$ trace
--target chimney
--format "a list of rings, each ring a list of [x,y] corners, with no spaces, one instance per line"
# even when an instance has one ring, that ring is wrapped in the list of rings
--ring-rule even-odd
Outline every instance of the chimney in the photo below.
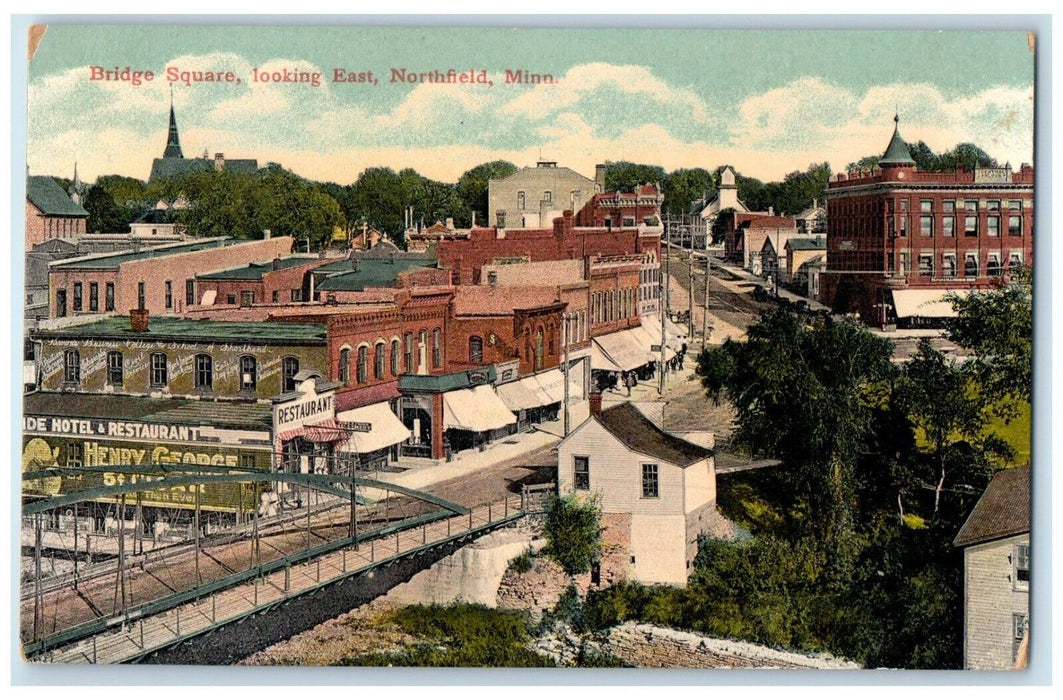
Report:
[[[215,153],[214,160],[214,164],[215,170],[219,171],[224,169],[225,165],[225,159],[223,153]]]
[[[774,210],[772,206],[769,206],[768,211],[769,216],[773,216],[774,214]]]
[[[596,164],[595,177],[595,181],[598,192],[605,192],[605,186],[606,164]]]
[[[452,230],[454,230],[454,219],[451,217],[447,217],[445,221],[445,225],[447,229]]]
[[[144,333],[148,331],[148,327],[149,313],[147,309],[130,309],[131,331],[135,333]]]
[[[475,228],[476,226],[476,211],[472,209],[471,216],[471,228]]]
[[[590,413],[591,417],[600,417],[602,409],[602,394],[599,392],[592,392],[588,394]]]
[[[271,239],[271,230],[269,229],[263,229],[263,240],[267,240]]]
[[[277,255],[272,261],[271,269],[275,271],[280,269],[281,263],[281,258]]]

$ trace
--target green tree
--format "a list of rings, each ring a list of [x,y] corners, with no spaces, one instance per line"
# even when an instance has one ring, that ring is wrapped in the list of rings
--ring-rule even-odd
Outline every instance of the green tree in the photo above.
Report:
[[[543,533],[547,543],[542,552],[560,564],[567,574],[574,575],[588,572],[593,564],[600,559],[601,545],[600,509],[597,497],[581,498],[573,493],[562,497],[554,497],[550,500],[543,527]]]
[[[456,219],[462,225],[471,225],[471,217],[470,212],[475,211],[477,223],[481,225],[488,225],[488,180],[493,179],[501,179],[517,172],[518,168],[513,163],[503,160],[497,160],[483,163],[463,173],[456,184],[456,192],[463,205],[463,214]]]
[[[89,213],[87,231],[99,233],[127,233],[131,223],[155,203],[150,190],[144,182],[133,178],[117,175],[105,175],[97,178],[96,182],[85,191],[83,206]]]
[[[662,167],[654,165],[639,164],[626,161],[619,161],[606,163],[605,184],[605,191],[632,191],[637,185],[642,184],[664,183],[666,179],[666,172]]]
[[[406,200],[402,180],[394,170],[384,167],[375,167],[364,170],[351,188],[348,216],[353,225],[363,221],[380,231],[388,233],[393,240],[400,244],[404,241],[404,209],[410,202]]]
[[[689,213],[693,203],[701,197],[707,191],[717,186],[718,176],[702,168],[693,168],[675,170],[667,175],[661,183],[665,196],[663,208],[665,214],[678,216]]]
[[[974,144],[968,143],[960,143],[951,150],[944,153],[937,157],[934,168],[935,171],[944,172],[955,171],[959,166],[969,173],[977,167],[999,167],[999,163],[981,148]]]

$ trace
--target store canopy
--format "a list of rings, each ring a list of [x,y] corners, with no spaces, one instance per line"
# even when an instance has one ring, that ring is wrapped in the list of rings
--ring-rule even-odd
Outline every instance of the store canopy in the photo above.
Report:
[[[639,344],[656,360],[660,360],[660,340],[661,334],[659,325],[655,327],[648,327],[644,325],[628,331],[638,340]],[[665,353],[665,361],[671,360],[677,353],[669,344],[664,347]],[[659,346],[655,351],[654,346]]]
[[[667,339],[667,345],[677,351],[681,349],[682,345],[687,339],[687,330],[676,324],[669,319],[665,319],[665,331]],[[661,336],[661,319],[659,314],[649,314],[641,317],[641,328],[649,333],[652,338],[659,339]],[[657,344],[657,339],[653,344]]]
[[[374,404],[339,413],[337,417],[339,422],[349,430],[350,441],[343,451],[364,454],[372,452],[404,442],[411,437],[411,431],[392,412],[387,401]],[[367,431],[363,430],[367,425],[371,429]]]
[[[565,375],[559,369],[552,369],[533,376],[541,388],[541,392],[547,397],[546,404],[563,402],[564,398]]]
[[[517,418],[498,396],[490,385],[481,385],[470,389],[462,389],[444,394],[444,427],[448,429],[457,429],[478,432],[484,432],[501,428],[517,422]]]
[[[282,441],[288,441],[297,437],[314,442],[327,443],[346,442],[348,434],[345,428],[337,423],[333,418],[312,425],[305,426],[281,433],[278,437]]]
[[[599,347],[597,343],[592,343],[591,348],[591,366],[592,370],[599,370],[617,372],[623,371],[620,367],[607,357],[603,350]]]
[[[625,330],[594,338],[593,343],[600,348],[613,364],[621,370],[628,371],[641,367],[652,361],[648,348],[634,335],[629,330]]]
[[[538,383],[532,375],[521,379],[497,386],[498,395],[511,411],[525,410],[541,406],[550,402],[545,400]]]
[[[970,290],[928,290],[908,289],[906,290],[896,290],[892,292],[896,315],[899,318],[915,317],[938,318],[955,317],[956,315],[951,303],[945,300],[945,296],[951,293],[966,297]]]

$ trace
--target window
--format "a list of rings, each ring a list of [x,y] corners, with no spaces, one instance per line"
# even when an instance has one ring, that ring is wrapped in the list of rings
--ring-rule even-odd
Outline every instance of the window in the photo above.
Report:
[[[390,368],[392,376],[398,376],[400,373],[400,340],[394,339],[391,343],[391,347]]]
[[[977,237],[978,233],[977,216],[967,215],[964,220],[965,222],[965,236],[970,237]]]
[[[279,303],[280,294],[278,290],[273,290],[272,293],[272,303]]]
[[[944,216],[942,219],[942,233],[944,237],[955,237],[955,216]]]
[[[987,266],[987,274],[991,276],[1000,276],[1003,272],[999,255],[995,253],[991,253],[988,255]]]
[[[66,464],[67,467],[82,467],[84,464],[84,444],[79,442],[70,442],[68,444]]]
[[[1020,544],[1015,546],[1013,554],[1013,566],[1014,570],[1013,587],[1017,590],[1028,590],[1030,578],[1030,553],[1028,544]]]
[[[544,332],[541,326],[537,328],[535,336],[534,357],[534,366],[535,370],[539,370],[543,368],[544,354],[544,349],[543,345],[544,337]]]
[[[138,302],[138,309],[142,310],[146,308],[146,301],[145,282],[141,281],[142,282],[138,282],[138,290],[137,294]]]
[[[212,390],[213,376],[213,358],[208,354],[197,354],[194,359],[194,380],[195,388],[201,390]]]
[[[901,237],[906,237],[908,229],[908,216],[902,216],[898,218],[898,231],[897,235]]]
[[[357,383],[362,384],[366,382],[368,377],[368,367],[367,346],[362,345],[357,349],[357,362],[356,375]]]
[[[956,209],[956,204],[955,200],[944,200],[942,203],[942,209],[945,214],[954,214]]]
[[[117,387],[121,387],[123,383],[123,354],[118,351],[109,351],[107,354],[107,384]]]
[[[255,392],[257,385],[257,361],[255,357],[246,355],[241,357],[239,362],[240,372],[240,387],[241,391]]]
[[[414,341],[414,335],[410,331],[404,334],[405,342],[404,365],[406,373],[414,373],[413,363]]]
[[[302,301],[302,289],[292,289],[290,295],[291,301],[296,302]]]
[[[487,280],[489,285],[493,286],[497,284],[497,271],[489,271],[487,274]]]
[[[987,235],[991,237],[996,237],[1000,235],[1000,216],[989,216],[987,219]]]
[[[907,198],[899,199],[899,211],[904,212],[909,212],[909,201]]]
[[[107,282],[105,285],[105,311],[114,311],[115,307],[115,290],[113,282]]]
[[[68,384],[80,384],[80,355],[78,350],[71,349],[64,352],[64,382]]]
[[[552,203],[552,192],[548,190],[543,192],[543,202],[548,203]]]
[[[1008,217],[1008,233],[1012,236],[1022,236],[1022,217],[1018,215],[1012,215]]]
[[[1009,200],[1008,206],[1009,210],[1021,212],[1022,210],[1022,200]]]
[[[67,294],[65,289],[61,289],[56,291],[56,313],[57,317],[65,317],[67,314]]]
[[[90,282],[89,287],[89,312],[99,312],[99,305],[98,282]]]
[[[933,200],[924,199],[920,201],[920,210],[921,214],[933,214]]]
[[[164,286],[164,304],[166,309],[173,309],[173,282],[167,279]]]
[[[244,308],[252,306],[254,301],[254,291],[241,291],[240,296],[240,306]]]
[[[296,387],[296,376],[299,372],[299,359],[289,356],[282,359],[282,392],[286,393],[294,391]]]
[[[518,191],[517,196],[517,206],[519,210],[524,210],[526,207],[526,197],[524,191]]]
[[[954,254],[943,254],[943,276],[947,278],[955,277],[957,269],[956,258]]]
[[[165,387],[168,382],[168,363],[166,354],[162,353],[153,353],[151,356],[151,366],[150,383],[152,387]]]
[[[583,456],[574,456],[574,475],[573,488],[579,490],[587,490],[590,488],[589,457]]]
[[[931,237],[934,235],[933,226],[933,216],[920,216],[920,233],[924,236]]]
[[[338,379],[345,384],[349,383],[350,377],[350,348],[344,348],[340,351],[338,370]]]
[[[659,476],[657,464],[642,464],[642,498],[657,498],[659,495]]]
[[[73,299],[72,310],[75,312],[79,312],[83,310],[83,301],[82,297],[83,291],[83,286],[81,282],[75,282],[73,285]]]
[[[470,363],[477,364],[483,362],[483,341],[481,337],[477,336],[473,336],[469,338],[469,359]]]
[[[432,347],[432,361],[433,367],[441,367],[442,365],[441,330],[437,328],[433,330]]]
[[[374,353],[374,377],[377,379],[385,379],[385,345],[382,341],[375,344]]]
[[[987,200],[986,205],[987,211],[992,212],[999,212],[1001,203],[1000,200]]]
[[[255,459],[255,455],[251,454],[240,454],[238,464],[241,469],[256,469]]]
[[[501,211],[496,212],[496,218],[497,222],[496,224],[498,228],[506,228],[506,213]]]
[[[978,277],[978,263],[976,255],[972,254],[967,254],[965,260],[965,264],[964,273],[965,277]]]
[[[1013,273],[1019,269],[1023,264],[1021,254],[1014,252],[1010,254],[1009,265],[1009,272]]]
[[[919,274],[925,276],[932,276],[934,269],[933,258],[932,254],[919,254]]]
[[[1012,629],[1013,645],[1012,650],[1013,661],[1017,660],[1019,649],[1028,629],[1028,616],[1024,613],[1012,613]]]
[[[228,294],[226,299],[226,303],[230,305],[234,305],[236,304],[236,300],[237,298],[235,294]]]
[[[186,297],[185,302],[186,306],[191,306],[195,305],[195,288],[194,279],[187,279],[185,286],[185,295]]]

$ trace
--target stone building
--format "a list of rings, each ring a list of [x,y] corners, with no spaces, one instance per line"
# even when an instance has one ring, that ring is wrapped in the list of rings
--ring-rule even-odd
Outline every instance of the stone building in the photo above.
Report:
[[[585,177],[566,167],[559,167],[555,161],[538,161],[535,167],[526,167],[504,178],[488,180],[488,225],[504,228],[538,228],[550,226],[551,222],[565,210],[579,211],[594,194],[604,191],[605,165],[598,166],[595,180]]]
[[[963,548],[964,570],[964,667],[970,669],[1009,669],[1015,667],[1023,641],[1028,632],[1030,577],[1030,467],[1016,467],[999,472],[990,483],[954,540],[954,545]]]
[[[830,229],[827,235],[827,268],[823,281],[823,301],[839,312],[858,312],[863,319],[875,325],[928,324],[953,313],[951,305],[941,300],[949,293],[991,288],[1007,277],[1010,270],[1033,263],[1034,168],[1024,163],[1016,173],[1007,165],[1002,168],[975,168],[973,172],[927,172],[919,171],[897,127],[877,167],[870,172],[839,174],[828,184],[827,203]]]

